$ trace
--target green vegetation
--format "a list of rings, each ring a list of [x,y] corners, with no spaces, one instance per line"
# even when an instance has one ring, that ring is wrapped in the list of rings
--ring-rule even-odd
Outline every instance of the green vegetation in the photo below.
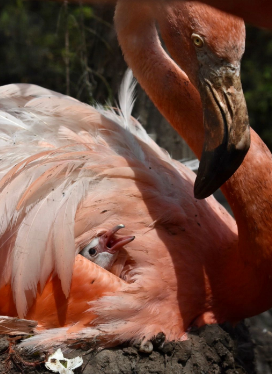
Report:
[[[111,49],[106,41],[101,38],[92,27],[102,22],[104,27],[113,28],[102,21],[96,19],[91,7],[63,5],[51,2],[41,2],[16,0],[10,0],[1,6],[0,19],[0,84],[17,83],[34,83],[60,92],[69,94],[81,100],[92,103],[94,90],[100,79],[108,89],[108,97],[112,95],[107,83],[102,75],[92,69],[92,65],[88,65],[89,58],[88,54],[94,43],[102,43],[106,49]]]
[[[257,29],[252,27],[248,27],[247,32],[247,37],[246,50],[242,65],[242,80],[249,112],[251,125],[259,134],[270,148],[272,151],[272,67],[272,33],[268,31]]]

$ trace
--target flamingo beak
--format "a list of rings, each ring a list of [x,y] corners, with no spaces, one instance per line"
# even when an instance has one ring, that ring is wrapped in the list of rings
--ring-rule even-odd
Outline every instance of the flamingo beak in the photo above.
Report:
[[[250,146],[250,130],[247,109],[240,78],[240,74],[236,71],[231,71],[227,67],[222,67],[219,74],[210,74],[209,79],[204,76],[200,81],[200,86],[199,90],[203,106],[205,137],[203,149],[199,169],[194,188],[194,194],[197,199],[204,199],[213,193],[233,175],[242,162]]]
[[[117,238],[114,237],[114,234],[118,232],[121,229],[125,227],[122,223],[109,230],[99,238],[105,242],[104,245],[106,249],[107,247],[107,252],[112,253],[114,253],[120,249],[120,248],[129,243],[135,239],[135,236],[128,236]]]

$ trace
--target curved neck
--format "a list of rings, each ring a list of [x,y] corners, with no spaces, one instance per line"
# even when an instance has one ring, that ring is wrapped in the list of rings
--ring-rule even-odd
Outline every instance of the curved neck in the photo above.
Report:
[[[132,70],[139,83],[162,114],[172,125],[186,142],[196,155],[200,158],[204,139],[202,106],[198,92],[189,80],[187,76],[178,66],[166,53],[162,47],[160,42],[155,24],[156,21],[154,15],[156,11],[161,11],[154,2],[148,3],[141,3],[132,0],[128,1],[124,0],[120,0],[117,4],[115,16],[115,25],[120,45],[124,54],[124,58]]]
[[[189,145],[199,158],[200,157],[203,143],[204,133],[202,121],[202,106],[198,92],[181,69],[166,53],[161,46],[155,24],[156,12],[164,12],[165,18],[169,17],[167,22],[171,22],[167,7],[163,9],[160,0],[155,7],[155,2],[140,4],[136,1],[119,0],[116,10],[115,21],[118,38],[126,60],[141,85],[161,112]],[[266,214],[261,213],[260,208],[265,206],[266,212],[271,212],[270,202],[263,198],[270,195],[271,182],[264,183],[264,163],[267,171],[272,164],[271,153],[252,129],[252,145],[242,165],[234,175],[223,185],[222,189],[234,213],[238,225],[240,242],[246,244],[247,248],[254,247],[253,243],[259,240],[255,232],[262,233],[265,228],[270,226],[265,218]],[[265,227],[257,228],[262,221]],[[272,174],[268,173],[267,177],[271,180]],[[260,157],[255,156],[260,153]]]
[[[234,175],[225,184],[222,189],[234,213],[238,227],[239,235],[239,244],[232,241],[229,245],[229,249],[222,258],[222,271],[225,275],[225,279],[219,280],[227,290],[225,296],[229,295],[229,303],[235,304],[233,297],[231,285],[237,289],[239,288],[242,294],[250,296],[250,300],[248,314],[254,314],[254,306],[261,296],[261,290],[264,294],[262,300],[269,306],[271,297],[267,297],[267,285],[271,286],[271,281],[267,279],[271,269],[271,253],[272,237],[270,232],[271,222],[272,200],[270,196],[271,192],[272,173],[269,171],[272,164],[271,155],[264,144],[252,129],[252,145],[242,165]],[[125,0],[119,0],[115,14],[116,28],[120,44],[127,62],[139,82],[156,106],[183,138],[195,153],[200,158],[204,136],[204,131],[202,121],[202,107],[199,94],[186,75],[165,52],[161,46],[155,24],[155,18],[156,10],[155,3],[152,3],[152,10],[148,3],[140,4]],[[245,310],[245,303],[242,302],[241,310]],[[218,283],[218,272],[214,283]]]

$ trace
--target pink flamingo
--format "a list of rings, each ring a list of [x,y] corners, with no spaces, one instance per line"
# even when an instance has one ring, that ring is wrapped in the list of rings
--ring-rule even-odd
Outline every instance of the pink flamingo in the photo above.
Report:
[[[272,29],[272,6],[271,1],[267,0],[260,0],[262,1],[255,0],[251,1],[241,0],[219,1],[221,0],[200,0],[200,1],[209,5],[238,16],[242,18],[247,22],[259,27],[263,27],[265,28]]]
[[[35,86],[13,85],[1,88],[2,127],[1,140],[2,165],[1,170],[1,201],[0,304],[0,313],[9,317],[17,316],[37,321],[39,334],[24,342],[27,346],[61,344],[64,340],[95,337],[104,345],[113,345],[122,341],[143,338],[148,339],[162,331],[168,339],[181,339],[191,325],[238,320],[258,313],[271,307],[271,244],[270,235],[271,153],[252,130],[252,145],[241,167],[222,187],[235,214],[236,222],[212,197],[199,201],[193,195],[194,174],[182,165],[173,160],[152,141],[137,122],[130,117],[131,100],[121,100],[122,116],[95,109],[70,98]],[[242,21],[199,3],[177,3],[154,9],[147,4],[130,6],[124,1],[117,4],[116,23],[119,40],[127,60],[139,81],[155,103],[198,155],[202,152],[204,135],[201,100],[190,80],[198,87],[207,117],[213,110],[219,123],[224,119],[226,125],[239,113],[245,113],[239,78],[239,63],[244,47],[244,26]],[[107,251],[107,270],[79,254],[96,255],[99,247],[101,255]],[[159,23],[166,45],[178,65],[162,51],[155,26],[155,18]],[[210,91],[206,92],[199,82],[201,75]],[[118,232],[121,222],[126,225],[123,237]],[[114,246],[118,252],[113,266],[108,253],[115,257]],[[127,79],[122,91],[131,93]],[[209,134],[221,137],[214,127]],[[207,69],[207,58],[212,66]]]

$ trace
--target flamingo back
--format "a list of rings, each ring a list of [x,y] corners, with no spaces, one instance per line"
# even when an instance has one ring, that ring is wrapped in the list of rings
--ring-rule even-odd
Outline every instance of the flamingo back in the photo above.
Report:
[[[193,318],[205,307],[205,283],[200,291],[195,286],[204,275],[198,272],[214,255],[220,245],[223,251],[237,235],[235,223],[227,213],[212,197],[201,202],[193,198],[194,173],[170,157],[168,153],[158,147],[148,136],[138,121],[131,117],[133,102],[133,91],[130,75],[123,83],[120,112],[100,107],[94,108],[69,97],[32,85],[11,85],[0,88],[0,140],[1,144],[0,187],[1,194],[0,205],[1,218],[0,225],[1,246],[0,251],[0,300],[10,301],[6,303],[0,302],[0,314],[23,317],[37,320],[39,329],[49,329],[44,336],[33,337],[33,345],[48,342],[54,337],[62,342],[71,332],[75,337],[96,336],[98,326],[107,343],[142,337],[148,338],[161,331],[165,332],[169,338],[180,339]],[[117,276],[78,255],[82,248],[103,229],[108,229],[119,223],[125,223],[127,233],[136,235],[135,241],[129,244],[120,259]],[[200,235],[196,239],[193,227],[197,230],[199,226],[203,227]]]

